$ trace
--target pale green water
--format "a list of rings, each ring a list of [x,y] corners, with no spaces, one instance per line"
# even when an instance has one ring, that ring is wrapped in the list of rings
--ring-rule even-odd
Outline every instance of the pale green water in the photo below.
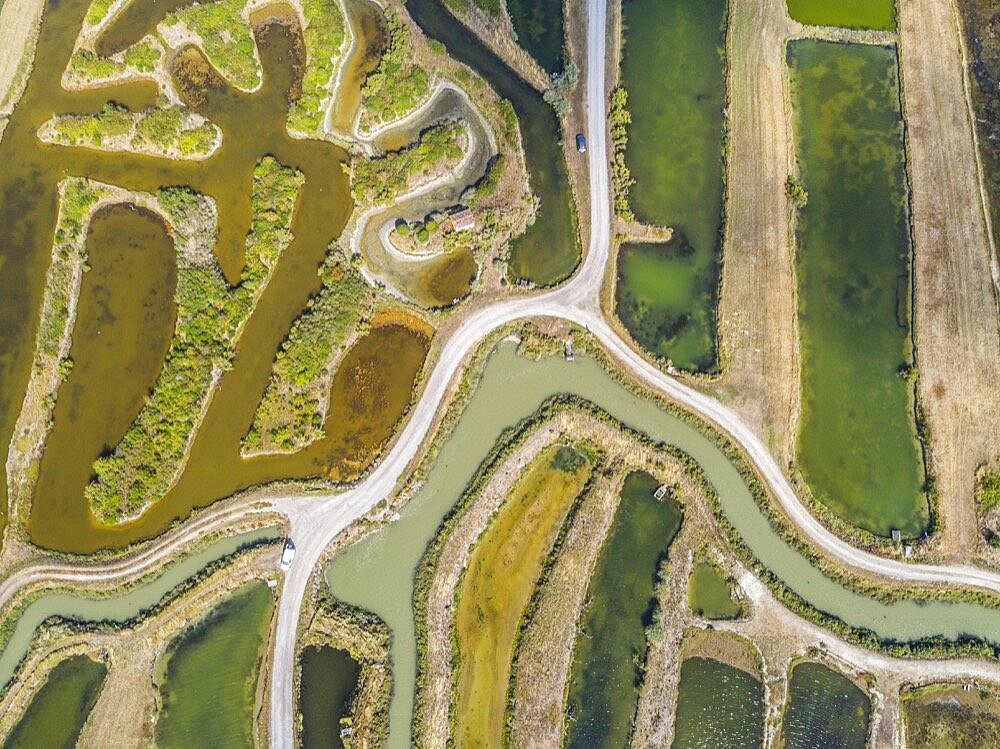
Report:
[[[544,400],[558,392],[570,392],[591,400],[613,416],[656,439],[678,446],[697,461],[720,495],[725,514],[760,561],[807,601],[853,626],[869,628],[885,638],[914,639],[937,634],[952,640],[964,634],[1000,643],[1000,612],[973,604],[911,601],[887,604],[846,590],[815,568],[772,529],[740,475],[717,446],[693,427],[658,409],[618,384],[592,359],[579,355],[573,363],[556,356],[533,362],[517,356],[512,345],[504,344],[491,357],[479,386],[420,489],[400,513],[400,519],[335,556],[325,572],[336,597],[374,612],[391,627],[395,691],[391,707],[389,747],[408,747],[416,671],[416,650],[412,606],[412,584],[415,567],[433,534],[503,430],[535,411]]]
[[[147,583],[138,586],[123,595],[104,598],[88,598],[82,595],[59,593],[44,595],[27,606],[18,620],[10,639],[0,654],[0,690],[6,685],[24,656],[39,625],[50,617],[56,616],[88,622],[124,622],[153,607],[171,590],[213,562],[233,553],[243,546],[266,539],[280,538],[279,528],[267,528],[238,535],[225,537],[202,550],[187,556],[173,564]]]

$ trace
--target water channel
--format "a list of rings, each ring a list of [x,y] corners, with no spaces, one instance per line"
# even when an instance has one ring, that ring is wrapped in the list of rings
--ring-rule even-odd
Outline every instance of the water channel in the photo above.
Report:
[[[73,593],[53,593],[43,594],[24,608],[11,635],[0,652],[0,691],[10,681],[18,665],[26,654],[37,629],[43,622],[53,616],[85,622],[125,622],[152,608],[169,592],[214,562],[232,554],[245,545],[281,538],[280,528],[274,527],[221,538],[203,549],[188,555],[173,563],[150,580],[136,586],[125,593],[102,598]]]
[[[549,397],[560,392],[574,393],[589,400],[629,426],[684,450],[700,465],[719,494],[725,514],[760,562],[813,606],[856,627],[869,629],[886,639],[909,640],[937,635],[950,640],[968,636],[1000,644],[1000,611],[971,603],[913,600],[887,603],[849,591],[814,567],[773,530],[738,471],[715,444],[696,429],[627,390],[604,371],[594,359],[579,355],[571,363],[558,356],[531,361],[517,355],[513,344],[501,344],[489,360],[480,383],[449,439],[445,440],[424,484],[401,511],[398,521],[370,535],[337,555],[325,571],[335,597],[377,613],[391,628],[395,691],[390,710],[390,747],[408,747],[416,671],[416,652],[412,606],[413,571],[446,512],[459,500],[462,491],[503,431],[535,411]]]
[[[468,65],[485,79],[500,96],[510,100],[518,117],[532,190],[540,199],[541,205],[536,219],[523,236],[513,241],[508,274],[512,279],[526,278],[540,285],[550,285],[568,276],[579,262],[580,250],[566,166],[560,144],[561,132],[555,112],[543,99],[541,95],[481,43],[447,11],[442,0],[408,0],[407,10],[426,35],[444,44],[451,56]]]

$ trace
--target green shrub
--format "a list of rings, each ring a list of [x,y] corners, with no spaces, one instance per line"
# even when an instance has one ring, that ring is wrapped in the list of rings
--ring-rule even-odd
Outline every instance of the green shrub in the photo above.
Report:
[[[200,36],[206,57],[219,72],[237,87],[246,90],[251,90],[259,86],[261,73],[255,54],[255,45],[248,25],[241,14],[247,0],[217,0],[211,3],[189,5],[166,17],[164,24],[169,27],[182,21],[188,29]]]
[[[628,139],[628,127],[631,122],[631,115],[627,108],[628,94],[625,88],[619,85],[611,94],[611,104],[609,112],[609,122],[613,157],[611,178],[614,194],[615,213],[628,222],[635,219],[629,203],[629,191],[635,181],[631,176],[625,157]]]
[[[332,56],[337,54],[344,42],[344,19],[336,0],[303,0],[302,7],[306,22],[303,34],[306,51],[306,64],[303,76],[301,97],[289,108],[288,124],[291,129],[307,135],[315,135],[321,130],[322,122],[321,103],[327,92],[334,70]]]
[[[805,208],[808,202],[808,193],[804,186],[793,176],[788,176],[785,185],[785,192],[787,197],[797,209]]]
[[[142,72],[152,72],[161,56],[160,50],[146,41],[142,41],[126,49],[124,56],[125,64]]]
[[[124,71],[122,65],[110,59],[101,57],[92,51],[81,47],[72,56],[69,62],[69,68],[74,72],[87,79],[106,79]]]
[[[357,202],[372,205],[388,203],[411,184],[411,180],[428,175],[435,166],[446,160],[458,160],[463,155],[459,142],[464,128],[456,121],[446,121],[424,131],[417,142],[398,151],[394,151],[375,159],[358,158],[353,161],[350,168],[352,194]]]
[[[186,253],[179,251],[176,293],[177,313],[175,333],[165,362],[152,393],[114,452],[98,459],[93,466],[96,478],[84,491],[92,512],[100,524],[111,524],[137,514],[163,497],[180,471],[189,444],[216,376],[230,367],[241,330],[263,290],[279,257],[292,240],[290,227],[296,198],[304,180],[303,175],[267,156],[255,167],[251,198],[252,223],[246,239],[245,263],[239,285],[231,290],[214,261],[196,265]],[[204,202],[187,188],[168,188],[157,193],[158,200],[175,228],[196,225],[204,219]]]
[[[988,473],[981,476],[978,482],[977,491],[978,500],[983,510],[988,511],[996,507],[1000,506],[1000,472]]]
[[[388,122],[398,118],[414,109],[427,92],[428,78],[426,71],[411,62],[412,54],[409,43],[407,25],[393,12],[387,12],[386,17],[388,32],[388,43],[378,65],[367,77],[362,87],[362,104],[367,113],[377,122]]]
[[[249,452],[299,449],[322,436],[322,426],[329,398],[330,378],[337,356],[352,332],[369,312],[373,299],[371,290],[357,270],[331,251],[320,270],[322,286],[293,324],[274,361],[268,386],[254,416],[253,423],[243,442],[243,451]]]

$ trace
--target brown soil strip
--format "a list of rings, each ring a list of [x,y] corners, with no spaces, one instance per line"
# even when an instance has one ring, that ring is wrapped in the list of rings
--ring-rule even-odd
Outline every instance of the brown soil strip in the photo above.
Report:
[[[976,467],[997,457],[1000,446],[1000,333],[991,268],[991,253],[980,194],[976,156],[965,88],[958,18],[951,0],[903,0],[900,4],[900,52],[912,200],[912,220],[915,245],[915,339],[919,372],[919,396],[931,426],[931,466],[938,482],[942,526],[941,550],[946,560],[968,560],[981,546],[973,498]]]
[[[785,0],[764,0],[759,3],[731,3],[727,43],[729,116],[729,152],[727,158],[727,198],[724,260],[718,321],[725,373],[711,389],[760,434],[779,461],[787,464],[792,458],[795,413],[798,401],[798,338],[796,322],[794,259],[790,208],[784,192],[784,182],[793,169],[793,145],[785,63],[785,39],[801,28],[787,17]]]

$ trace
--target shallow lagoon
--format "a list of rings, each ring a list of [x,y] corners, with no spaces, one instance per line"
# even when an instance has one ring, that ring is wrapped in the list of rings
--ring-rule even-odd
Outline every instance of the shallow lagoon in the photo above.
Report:
[[[54,668],[38,692],[34,695],[25,712],[4,743],[4,749],[71,749],[76,746],[77,740],[97,699],[107,671],[105,666],[84,655],[77,655],[64,660]]]
[[[720,746],[729,749],[754,749],[762,747],[764,722],[763,686],[759,680],[747,672],[713,659],[700,657],[688,657],[681,664],[672,749],[715,749]]]
[[[872,705],[867,695],[847,678],[822,664],[813,662],[803,662],[794,666],[789,679],[788,700],[781,730],[784,746],[788,749],[816,749],[820,747],[835,746],[845,749],[865,749]]]
[[[169,646],[160,683],[160,713],[155,725],[156,744],[164,748],[192,749],[197,748],[253,747],[254,706],[260,662],[273,607],[273,594],[261,580],[245,585],[232,597],[216,606],[208,615],[183,633]]]
[[[801,366],[801,407],[797,451],[802,473],[817,498],[846,520],[885,537],[896,528],[908,537],[920,536],[928,522],[927,501],[922,491],[923,466],[916,439],[912,384],[900,374],[913,361],[910,322],[910,247],[907,220],[907,191],[895,48],[799,40],[788,45],[798,165],[810,201],[799,213],[797,270]]]
[[[627,747],[642,677],[640,665],[646,651],[646,627],[650,622],[655,605],[654,592],[659,567],[681,524],[682,512],[680,505],[670,498],[659,501],[653,496],[658,486],[657,480],[646,472],[632,472],[626,478],[613,522],[596,563],[587,592],[588,606],[578,623],[568,690],[568,709],[574,719],[567,723],[566,745],[575,749]]]
[[[629,201],[638,220],[675,228],[675,239],[667,245],[624,245],[619,253],[615,311],[637,342],[655,355],[669,357],[678,368],[707,371],[716,367],[716,292],[720,263],[724,181],[723,146],[726,89],[723,53],[727,3],[723,0],[627,0],[623,7],[624,39],[621,80],[629,95],[628,108],[632,116],[626,158],[634,182]]]

